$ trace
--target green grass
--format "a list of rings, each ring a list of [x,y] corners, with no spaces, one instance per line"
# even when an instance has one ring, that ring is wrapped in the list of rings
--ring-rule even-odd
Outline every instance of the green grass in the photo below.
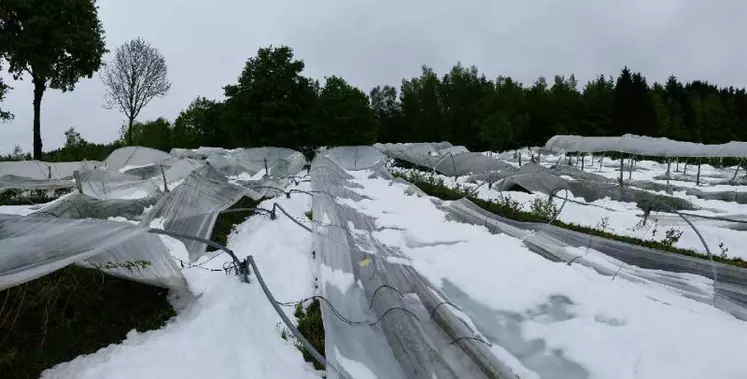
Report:
[[[517,221],[528,222],[546,223],[550,221],[550,217],[537,212],[530,212],[522,210],[517,204],[507,200],[501,202],[484,200],[470,195],[468,191],[462,188],[452,189],[444,185],[443,181],[425,174],[416,174],[412,173],[404,174],[395,173],[394,175],[402,178],[415,185],[427,194],[445,200],[457,200],[465,197],[483,209],[497,215]],[[709,259],[708,255],[692,250],[677,248],[671,239],[663,241],[646,240],[614,234],[606,231],[556,220],[551,223],[559,227],[587,234],[637,245],[677,254],[703,259]],[[713,254],[713,260],[726,264],[743,268],[747,268],[747,262],[739,258],[729,258]],[[541,204],[536,208],[542,208]]]
[[[219,215],[214,226],[210,239],[215,242],[225,246],[227,243],[227,239],[233,230],[235,226],[243,222],[253,214],[250,212],[236,212],[232,213],[224,213]],[[247,197],[244,197],[228,209],[251,208],[255,208],[260,203]]]
[[[310,343],[318,352],[324,356],[325,350],[325,341],[324,328],[322,319],[320,303],[318,299],[314,299],[304,310],[303,304],[299,303],[297,306],[294,314],[298,321],[297,329]],[[296,347],[301,351],[305,361],[312,362],[317,370],[325,369],[313,357],[309,351],[305,348],[300,343],[296,342]]]
[[[166,299],[167,290],[107,275],[95,270],[73,266],[69,266],[53,273],[19,286],[0,291],[0,378],[38,378],[43,370],[81,355],[92,353],[113,343],[120,343],[130,330],[146,331],[161,328],[176,313]]]

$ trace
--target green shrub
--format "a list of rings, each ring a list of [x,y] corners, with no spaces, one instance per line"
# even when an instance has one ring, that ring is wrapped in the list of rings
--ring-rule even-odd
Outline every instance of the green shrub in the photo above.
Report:
[[[38,378],[42,371],[57,364],[71,360],[80,355],[93,353],[103,347],[122,341],[130,330],[146,331],[161,328],[175,313],[166,298],[168,290],[106,275],[98,270],[69,266],[55,272],[19,286],[0,291],[0,378]]]

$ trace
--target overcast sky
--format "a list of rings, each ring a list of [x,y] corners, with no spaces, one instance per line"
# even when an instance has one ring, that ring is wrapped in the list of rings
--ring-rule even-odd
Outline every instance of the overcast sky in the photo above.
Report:
[[[142,36],[165,55],[173,85],[166,98],[154,100],[140,115],[139,121],[165,116],[171,121],[197,96],[221,99],[223,85],[235,83],[244,63],[261,46],[285,44],[294,48],[296,56],[306,62],[306,75],[320,79],[335,74],[367,92],[376,84],[398,84],[403,77],[417,76],[425,63],[441,74],[457,62],[476,66],[488,76],[508,75],[528,84],[540,76],[574,73],[581,83],[599,74],[616,75],[625,64],[654,81],[675,74],[682,80],[704,79],[720,85],[747,86],[747,44],[743,43],[747,32],[747,0],[534,0],[530,1],[480,0],[449,1],[437,0],[319,0],[311,1],[267,0],[262,2],[242,0],[99,0],[99,15],[105,28],[107,45],[110,50],[135,37]],[[74,126],[87,141],[110,142],[116,138],[124,117],[115,111],[102,108],[104,89],[98,74],[79,82],[74,92],[46,91],[42,105],[42,135],[45,151],[62,146],[66,129]],[[5,78],[14,87],[1,106],[15,114],[15,120],[0,124],[0,153],[9,153],[16,144],[30,152],[32,140],[32,88],[28,79],[18,82]]]

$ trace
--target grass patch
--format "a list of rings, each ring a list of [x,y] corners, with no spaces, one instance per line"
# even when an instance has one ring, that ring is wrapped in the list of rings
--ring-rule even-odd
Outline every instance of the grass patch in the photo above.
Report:
[[[308,219],[313,221],[313,213],[312,211],[308,211],[306,212],[305,213],[305,214]]]
[[[228,237],[237,225],[243,222],[252,215],[252,212],[246,211],[248,212],[243,212],[221,213],[217,218],[211,235],[210,240],[225,246],[227,242]],[[228,209],[255,208],[260,203],[247,197],[242,197],[241,199]],[[207,250],[213,250],[211,247]]]
[[[394,173],[393,175],[403,178],[415,185],[427,194],[445,200],[457,200],[465,197],[483,209],[500,216],[518,221],[526,222],[549,223],[553,213],[548,211],[548,204],[542,204],[542,200],[532,206],[533,212],[524,211],[518,204],[509,199],[505,199],[501,201],[488,201],[471,196],[468,190],[461,188],[452,189],[445,186],[443,180],[429,175],[412,173],[404,174]],[[559,227],[595,236],[651,248],[667,252],[703,259],[709,259],[708,255],[692,250],[678,248],[673,246],[678,238],[676,230],[672,229],[666,232],[666,237],[663,241],[647,240],[614,234],[603,230],[605,228],[596,229],[572,223],[567,223],[556,219],[552,224]],[[722,263],[747,269],[747,262],[739,258],[729,258],[724,255],[714,255],[713,260]]]
[[[161,328],[175,313],[166,298],[168,290],[106,275],[99,271],[75,266],[69,266],[55,272],[19,286],[0,291],[0,378],[38,378],[42,371],[59,363],[68,361],[82,354],[92,353],[110,344],[121,342],[130,330],[146,331]]]
[[[325,355],[325,341],[324,328],[322,319],[320,303],[318,299],[314,299],[305,310],[302,303],[297,304],[294,315],[298,320],[297,328],[300,332],[320,354]],[[323,371],[324,367],[316,361],[308,350],[298,342],[294,345],[301,351],[305,361],[313,363],[315,369]]]

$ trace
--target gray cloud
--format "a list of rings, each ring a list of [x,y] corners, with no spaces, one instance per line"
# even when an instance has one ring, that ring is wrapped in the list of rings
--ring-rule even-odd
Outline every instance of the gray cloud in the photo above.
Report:
[[[157,1],[153,0],[102,0],[99,8],[110,50],[131,38],[143,36],[165,54],[173,87],[167,98],[154,100],[141,114],[140,121],[163,116],[173,120],[197,95],[221,99],[223,86],[235,82],[246,60],[261,46],[285,44],[294,47],[297,56],[306,62],[306,75],[318,78],[338,74],[366,91],[376,84],[398,84],[403,77],[417,76],[423,63],[442,73],[457,61],[478,67],[489,76],[508,75],[528,84],[540,75],[573,74],[582,82],[599,74],[616,75],[624,65],[643,73],[651,80],[661,81],[673,73],[683,80],[699,79],[737,87],[747,86],[747,70],[743,69],[747,48],[740,40],[747,32],[747,24],[740,22],[747,14],[747,2],[735,0],[713,2],[702,0],[564,0],[507,1],[503,0],[441,1],[345,0],[305,1],[279,0],[267,2],[228,0]],[[107,143],[116,137],[123,118],[118,112],[102,109],[104,90],[97,75],[80,82],[73,93],[47,92],[42,105],[42,133],[45,151],[62,145],[66,128],[74,127],[88,140]],[[8,152],[18,143],[27,151],[31,149],[32,93],[29,81],[10,82],[15,88],[2,105],[16,114],[14,121],[0,125],[0,152]]]

